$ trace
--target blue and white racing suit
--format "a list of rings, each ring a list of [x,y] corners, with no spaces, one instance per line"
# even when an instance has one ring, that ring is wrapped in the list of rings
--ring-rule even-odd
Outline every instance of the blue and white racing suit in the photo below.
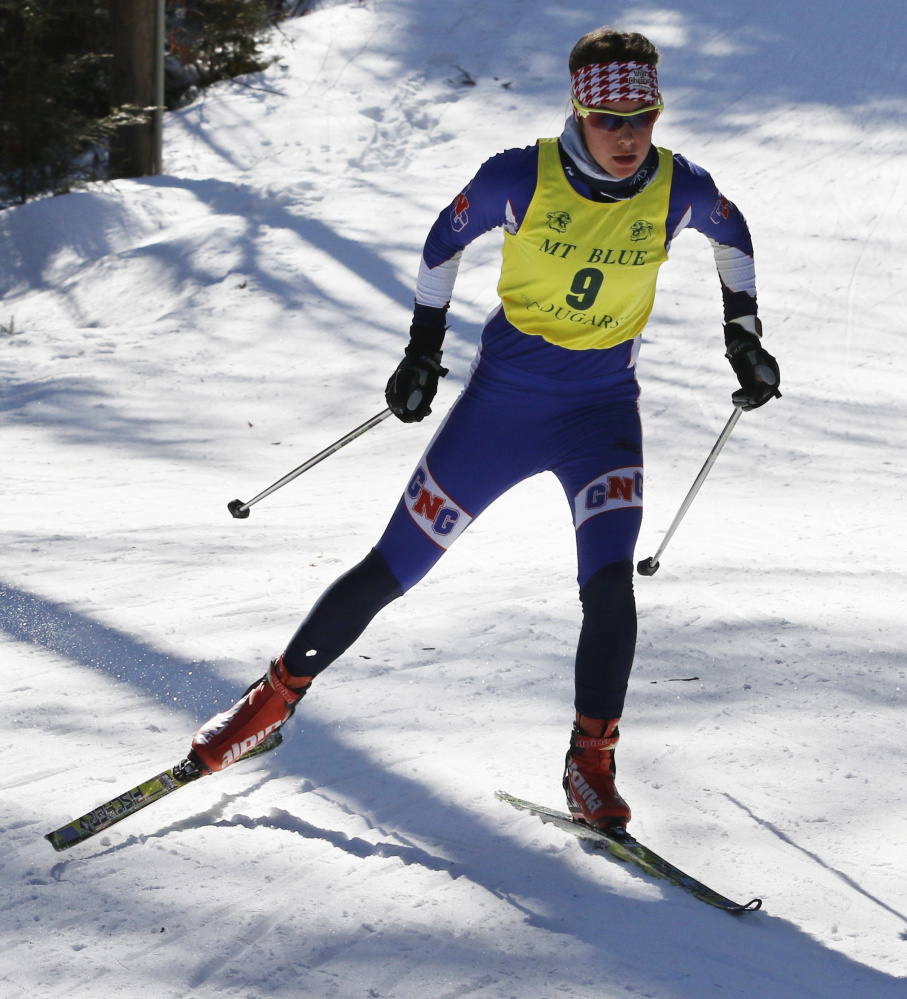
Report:
[[[547,470],[556,474],[564,490],[574,519],[583,620],[576,660],[576,710],[589,718],[613,719],[621,715],[636,643],[636,614],[632,583],[633,553],[642,515],[642,446],[635,365],[639,336],[599,349],[570,349],[545,336],[528,335],[511,322],[502,305],[486,321],[477,357],[466,385],[419,462],[382,537],[368,557],[329,588],[297,631],[283,655],[290,672],[313,677],[344,652],[381,608],[418,582],[476,517],[496,498],[525,478]],[[426,240],[416,293],[415,321],[443,327],[462,251],[474,239],[497,226],[516,236],[531,209],[537,213],[542,196],[539,145],[507,151],[491,158],[437,219]],[[720,194],[708,173],[673,153],[662,223],[666,249],[683,228],[697,229],[712,242],[727,321],[753,322],[756,310],[751,238],[740,211]],[[590,204],[611,204],[577,168],[561,147],[557,147],[563,176],[574,192]],[[649,154],[647,185],[658,173],[658,156]],[[614,266],[604,280],[621,280],[621,267]]]

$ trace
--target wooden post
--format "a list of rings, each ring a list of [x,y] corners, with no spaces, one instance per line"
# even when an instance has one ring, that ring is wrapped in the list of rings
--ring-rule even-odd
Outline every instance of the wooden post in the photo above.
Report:
[[[111,0],[112,53],[110,103],[114,108],[126,105],[157,108],[144,124],[120,127],[111,138],[108,175],[111,179],[160,174],[162,166],[162,128],[164,36],[164,0]]]

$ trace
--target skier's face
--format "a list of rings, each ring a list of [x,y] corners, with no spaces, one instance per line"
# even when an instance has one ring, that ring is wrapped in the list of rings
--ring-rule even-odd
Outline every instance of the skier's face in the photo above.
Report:
[[[624,125],[616,131],[606,131],[593,127],[587,118],[580,118],[581,126],[586,145],[593,158],[607,173],[616,178],[624,178],[632,176],[643,163],[651,145],[654,123],[635,128],[628,123]],[[601,105],[611,111],[625,112],[638,110],[647,106],[645,101],[619,101]]]

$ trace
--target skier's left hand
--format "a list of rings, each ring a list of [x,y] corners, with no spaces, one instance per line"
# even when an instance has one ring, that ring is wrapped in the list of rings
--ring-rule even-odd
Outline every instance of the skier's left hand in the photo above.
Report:
[[[773,397],[782,397],[779,390],[780,378],[779,367],[775,358],[762,347],[759,336],[746,330],[736,322],[729,322],[724,328],[727,357],[742,387],[732,394],[732,400],[735,406],[746,411],[761,407]]]

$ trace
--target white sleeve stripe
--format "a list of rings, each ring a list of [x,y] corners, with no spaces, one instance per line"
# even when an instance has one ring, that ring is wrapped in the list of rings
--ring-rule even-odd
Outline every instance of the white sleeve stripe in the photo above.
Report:
[[[739,249],[723,245],[710,239],[717,268],[723,284],[732,292],[745,292],[753,296],[756,294],[754,258]]]
[[[689,205],[672,233],[669,236],[666,248],[669,250],[672,243],[679,233],[688,226],[692,218],[692,207]]]
[[[424,258],[421,259],[417,283],[415,299],[418,304],[440,308],[445,308],[449,305],[457,275],[462,252],[460,250],[452,257],[433,268],[429,267]]]

